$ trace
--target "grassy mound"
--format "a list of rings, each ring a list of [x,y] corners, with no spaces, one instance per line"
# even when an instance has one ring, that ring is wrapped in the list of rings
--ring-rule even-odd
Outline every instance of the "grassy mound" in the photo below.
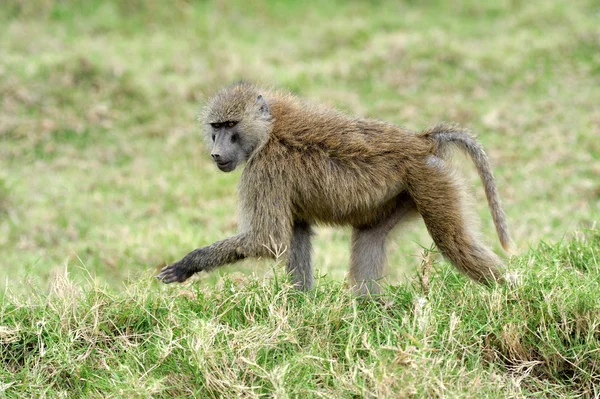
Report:
[[[196,283],[164,288],[150,279],[127,286],[122,293],[91,285],[81,289],[64,276],[56,277],[48,294],[3,295],[0,310],[0,388],[7,397],[332,397],[447,397],[598,396],[600,383],[600,231],[594,231],[577,240],[556,245],[544,244],[513,260],[510,268],[517,282],[514,286],[489,289],[470,283],[446,264],[434,264],[430,278],[415,279],[412,283],[388,287],[383,296],[375,300],[355,300],[341,283],[321,277],[315,290],[304,294],[294,290],[277,274],[269,280],[231,276],[215,287],[205,288]]]

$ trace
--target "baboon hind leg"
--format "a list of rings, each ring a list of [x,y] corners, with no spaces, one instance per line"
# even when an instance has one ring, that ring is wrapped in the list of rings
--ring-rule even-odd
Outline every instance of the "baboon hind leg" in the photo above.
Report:
[[[376,294],[380,294],[380,284],[385,270],[386,260],[386,240],[390,232],[402,221],[417,215],[414,201],[406,194],[401,194],[398,198],[397,206],[392,214],[373,225],[368,226],[354,227],[352,232],[351,245],[350,270],[349,275],[351,284],[355,292],[359,295]]]
[[[458,269],[477,282],[488,285],[493,282],[504,282],[500,269],[503,264],[499,257],[480,241],[479,234],[471,222],[470,217],[465,207],[464,190],[462,182],[455,177],[453,173],[445,168],[442,160],[437,160],[424,165],[419,174],[409,177],[409,191],[416,203],[418,211],[422,216],[428,231],[441,253]]]
[[[287,261],[287,270],[295,287],[301,290],[307,290],[311,288],[313,284],[313,278],[312,251],[311,238],[313,234],[311,226],[305,222],[295,222],[293,229],[293,233]]]

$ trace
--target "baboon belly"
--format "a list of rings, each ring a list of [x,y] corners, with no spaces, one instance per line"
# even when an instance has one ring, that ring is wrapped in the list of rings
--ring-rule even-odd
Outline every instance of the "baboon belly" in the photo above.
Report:
[[[373,223],[394,207],[395,199],[405,188],[403,183],[399,181],[376,181],[369,179],[345,179],[335,180],[330,181],[324,180],[305,181],[297,190],[294,200],[295,216],[299,219],[311,221],[335,224],[350,224],[357,225]]]

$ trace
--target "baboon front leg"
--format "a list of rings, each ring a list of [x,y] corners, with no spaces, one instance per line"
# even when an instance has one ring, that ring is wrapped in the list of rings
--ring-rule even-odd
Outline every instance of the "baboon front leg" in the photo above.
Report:
[[[311,288],[313,284],[313,267],[311,259],[312,253],[311,237],[313,233],[311,226],[305,222],[295,222],[293,230],[292,238],[287,261],[287,271],[290,276],[295,287],[301,290],[307,290]]]
[[[374,225],[362,227],[353,227],[351,242],[350,275],[351,284],[355,292],[362,296],[368,294],[380,294],[380,280],[382,279],[386,263],[386,239],[392,229],[400,222],[408,217],[416,215],[416,208],[412,199],[407,194],[401,194],[398,198],[398,202],[396,208],[392,214]]]
[[[262,178],[256,181],[252,180],[241,185],[245,186],[250,185],[255,188],[251,195],[252,201],[248,203],[246,194],[241,196],[241,208],[246,211],[241,214],[240,233],[208,246],[196,249],[177,262],[163,268],[157,277],[164,283],[181,282],[186,280],[195,273],[202,271],[209,271],[217,267],[251,257],[277,257],[281,249],[290,247],[293,223],[290,203],[286,195],[285,185],[281,181],[281,175],[267,176],[263,178],[270,183],[265,185]]]
[[[194,274],[201,271],[207,271],[222,265],[235,262],[249,256],[244,250],[246,239],[244,235],[240,234],[215,243],[209,246],[199,248],[191,252],[178,262],[165,266],[156,277],[164,283],[181,282],[186,280]]]

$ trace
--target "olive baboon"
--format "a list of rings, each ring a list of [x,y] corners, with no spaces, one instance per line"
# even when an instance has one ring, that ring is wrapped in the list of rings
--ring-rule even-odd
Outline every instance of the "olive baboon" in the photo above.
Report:
[[[273,247],[287,248],[287,267],[297,288],[308,289],[313,283],[311,248],[312,226],[316,223],[353,226],[350,275],[354,289],[362,294],[379,292],[378,282],[384,273],[386,239],[391,230],[402,221],[420,215],[440,252],[461,271],[478,282],[487,284],[503,280],[500,268],[503,262],[480,241],[466,214],[461,183],[445,160],[452,146],[462,149],[473,159],[482,181],[501,245],[510,252],[511,241],[488,159],[479,143],[465,131],[454,125],[442,124],[418,134],[382,121],[352,117],[326,107],[308,103],[288,93],[261,89],[251,84],[241,83],[221,90],[208,102],[202,116],[208,140],[212,143],[211,156],[221,171],[233,171],[242,161],[247,161],[239,187],[241,217],[239,234],[191,252],[181,260],[163,268],[157,277],[165,283],[184,281],[197,272],[210,269],[249,257],[273,256]]]

